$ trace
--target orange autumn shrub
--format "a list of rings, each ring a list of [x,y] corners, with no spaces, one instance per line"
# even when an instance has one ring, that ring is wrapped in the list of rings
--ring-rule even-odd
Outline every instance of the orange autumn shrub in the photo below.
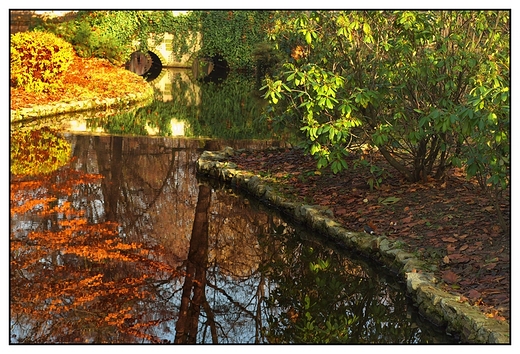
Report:
[[[13,87],[22,87],[28,92],[42,92],[55,90],[60,87],[61,81],[63,74],[69,67],[73,61],[75,53],[71,44],[53,34],[45,32],[20,32],[10,36],[10,85]]]

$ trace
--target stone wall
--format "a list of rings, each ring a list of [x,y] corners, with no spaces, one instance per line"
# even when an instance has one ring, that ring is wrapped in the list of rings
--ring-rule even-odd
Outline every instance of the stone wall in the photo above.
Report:
[[[10,33],[13,34],[19,32],[27,31],[30,26],[36,24],[39,20],[44,18],[53,20],[58,22],[68,20],[75,17],[77,12],[73,11],[46,11],[24,10],[10,10],[9,13],[10,29]]]
[[[18,32],[22,32],[27,31],[29,27],[35,20],[34,16],[36,11],[24,10],[19,10],[17,11],[10,11],[9,15],[10,27],[10,33],[13,34]]]

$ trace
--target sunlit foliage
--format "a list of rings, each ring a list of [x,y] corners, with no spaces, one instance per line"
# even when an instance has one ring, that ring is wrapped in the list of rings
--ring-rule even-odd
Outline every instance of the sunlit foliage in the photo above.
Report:
[[[442,178],[446,169],[452,166],[465,166],[469,177],[478,176],[493,198],[509,185],[510,103],[510,12],[504,11],[280,11],[268,32],[271,39],[280,50],[292,50],[278,75],[266,79],[265,96],[271,101],[270,118],[302,132],[302,143],[310,154],[316,156],[318,168],[330,166],[334,174],[349,167],[345,156],[351,151],[369,145],[376,148],[394,169],[408,182],[426,181],[430,178]]]
[[[58,89],[62,83],[63,74],[73,62],[74,51],[69,43],[51,33],[43,32],[22,32],[11,35],[10,40],[10,86],[15,87],[20,87],[29,92],[34,92],[39,93],[45,91],[52,91]]]
[[[71,153],[71,145],[67,140],[60,136],[58,132],[48,127],[38,129],[20,130],[16,130],[11,133],[10,147],[11,157],[10,169],[12,174],[19,175],[32,175],[51,173],[69,162]]]

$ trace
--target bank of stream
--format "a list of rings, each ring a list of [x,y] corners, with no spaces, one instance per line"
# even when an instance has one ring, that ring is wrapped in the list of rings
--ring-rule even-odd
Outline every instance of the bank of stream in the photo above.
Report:
[[[382,265],[389,268],[400,278],[406,281],[408,292],[424,316],[434,323],[440,326],[446,326],[450,332],[458,334],[464,343],[510,343],[510,329],[507,323],[490,318],[481,313],[479,309],[466,303],[458,296],[447,293],[435,285],[439,282],[428,269],[428,264],[416,258],[414,254],[402,250],[397,242],[393,242],[382,236],[377,236],[348,230],[333,219],[333,215],[326,208],[306,204],[302,202],[290,202],[272,185],[266,180],[261,177],[246,171],[240,171],[234,163],[228,162],[228,158],[234,154],[234,149],[229,147],[217,152],[205,151],[197,163],[199,173],[216,178],[231,185],[244,190],[293,218],[297,222],[308,226],[313,230],[350,249],[372,259]]]

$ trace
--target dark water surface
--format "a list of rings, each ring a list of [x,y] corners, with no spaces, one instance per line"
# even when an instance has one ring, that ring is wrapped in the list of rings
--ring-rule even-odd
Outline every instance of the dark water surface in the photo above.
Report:
[[[297,228],[278,214],[234,191],[196,176],[195,162],[209,141],[194,139],[69,135],[65,136],[72,146],[72,163],[51,174],[34,178],[13,178],[11,184],[11,343],[52,343],[322,343],[333,342],[356,343],[449,343],[453,340],[421,320],[404,294],[402,286],[393,282],[385,272],[320,241],[316,236]],[[261,147],[264,142],[242,142],[234,147]]]

